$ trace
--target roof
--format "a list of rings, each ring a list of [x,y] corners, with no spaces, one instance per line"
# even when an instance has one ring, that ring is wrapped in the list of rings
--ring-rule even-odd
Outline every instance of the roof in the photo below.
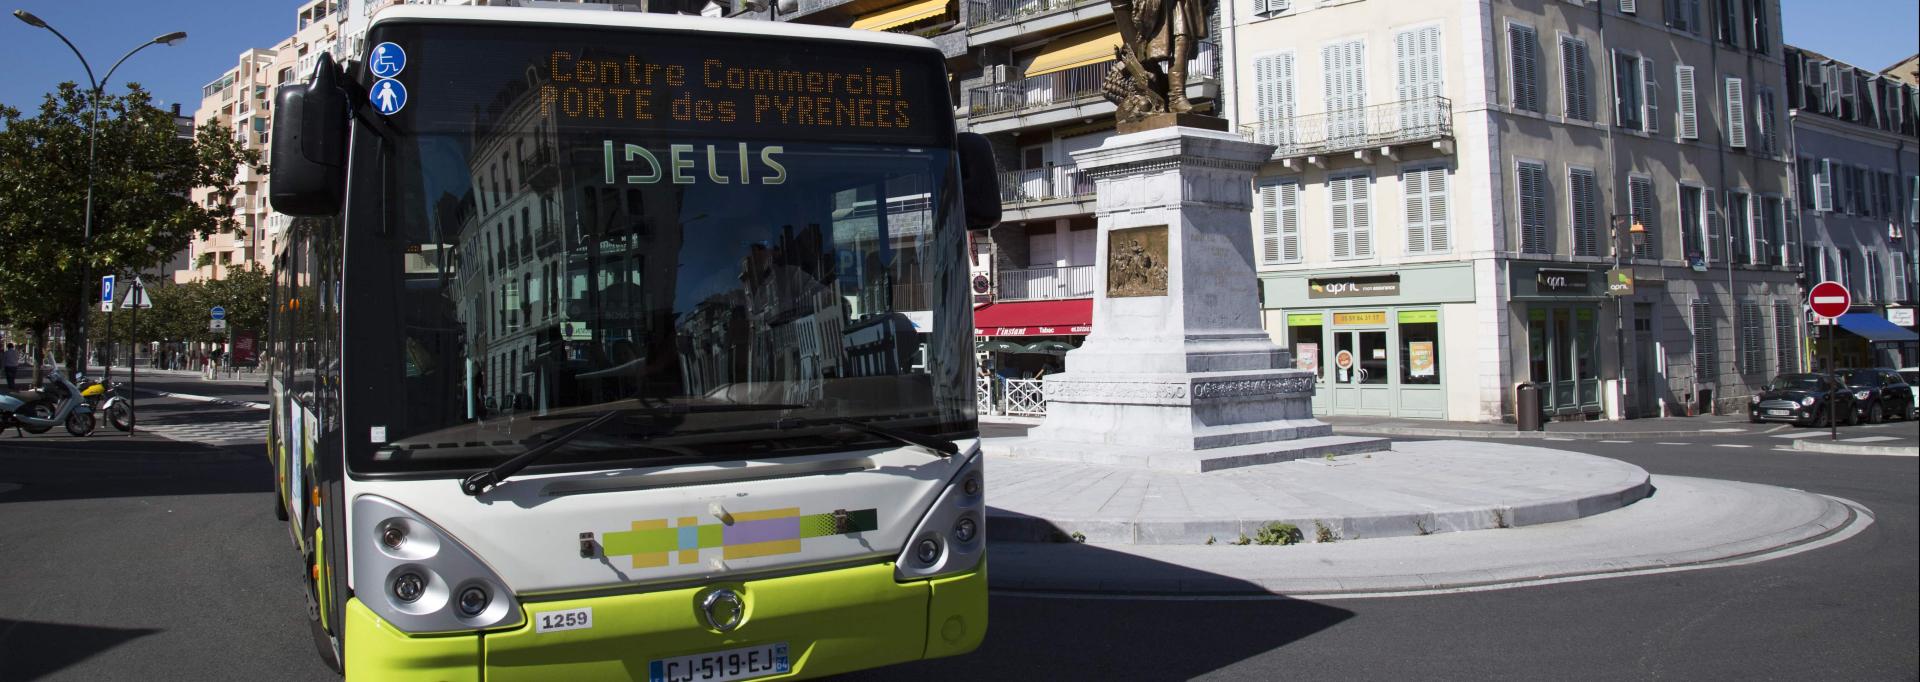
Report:
[[[566,25],[587,28],[631,28],[714,33],[755,37],[768,36],[870,43],[937,50],[932,42],[924,38],[885,32],[826,27],[786,22],[714,18],[671,14],[539,8],[417,5],[396,5],[382,10],[373,19],[369,27],[404,21],[492,22]]]

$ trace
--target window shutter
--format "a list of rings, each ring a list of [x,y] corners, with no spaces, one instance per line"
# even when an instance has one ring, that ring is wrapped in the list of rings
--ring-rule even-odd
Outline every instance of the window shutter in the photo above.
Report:
[[[1599,256],[1599,239],[1596,210],[1597,200],[1597,183],[1593,172],[1585,169],[1574,169],[1569,172],[1571,207],[1571,224],[1576,255]]]
[[[1297,263],[1301,261],[1299,213],[1299,185],[1297,181],[1288,181],[1279,185],[1278,192],[1280,243],[1280,258],[1287,263]]]
[[[1815,180],[1815,190],[1814,194],[1815,210],[1823,212],[1833,212],[1833,168],[1831,159],[1823,158],[1820,162],[1819,167]]]
[[[1333,178],[1328,181],[1329,192],[1330,216],[1331,257],[1336,260],[1353,258],[1350,184],[1349,178]]]
[[[1297,196],[1298,186],[1297,180],[1267,182],[1261,186],[1259,192],[1262,219],[1260,237],[1260,245],[1263,264],[1295,263],[1300,261]]]
[[[1405,199],[1405,227],[1407,238],[1406,252],[1410,254],[1423,253],[1427,251],[1429,238],[1426,202],[1425,169],[1409,169],[1402,172],[1402,182]]]
[[[1725,89],[1724,96],[1728,129],[1728,144],[1735,148],[1747,148],[1746,106],[1743,81],[1739,78],[1730,77],[1725,79]]]
[[[1720,198],[1713,189],[1705,189],[1704,194],[1705,229],[1707,233],[1703,246],[1703,254],[1709,263],[1714,262],[1716,250],[1721,243],[1722,234],[1721,223],[1723,215],[1718,202]]]
[[[1796,331],[1797,308],[1793,303],[1778,302],[1774,303],[1774,325],[1776,358],[1774,372],[1779,374],[1799,371]]]
[[[1659,133],[1658,114],[1658,90],[1655,65],[1653,60],[1643,58],[1640,62],[1642,77],[1642,100],[1643,112],[1642,119],[1645,124],[1645,131],[1651,133]]]
[[[1909,201],[1907,219],[1909,224],[1920,224],[1920,175],[1910,176],[1908,196]]]
[[[1269,183],[1260,186],[1258,192],[1261,219],[1260,240],[1261,263],[1268,265],[1281,263],[1279,224],[1278,189],[1277,184]]]
[[[1697,104],[1695,89],[1695,73],[1693,67],[1679,64],[1676,68],[1677,113],[1678,136],[1683,140],[1697,140],[1699,136]]]
[[[1258,142],[1275,145],[1284,151],[1294,145],[1294,53],[1288,52],[1260,57],[1255,60],[1256,97]]]
[[[1269,7],[1268,0],[1253,0],[1252,5],[1253,13],[1257,16],[1266,16],[1269,12]]]
[[[1353,244],[1353,256],[1362,258],[1373,256],[1370,208],[1370,175],[1359,175],[1349,179],[1351,186],[1351,205]]]
[[[1637,0],[1619,0],[1619,11],[1626,14],[1633,14],[1637,12]]]
[[[1512,106],[1517,109],[1535,112],[1541,111],[1538,89],[1536,48],[1537,36],[1533,28],[1514,24],[1509,26],[1509,53]]]
[[[1568,118],[1592,122],[1593,117],[1588,66],[1588,51],[1585,42],[1564,36],[1561,43],[1561,51],[1565,114]]]
[[[1521,248],[1522,253],[1537,254],[1551,253],[1547,237],[1545,165],[1528,162],[1519,162],[1516,167],[1519,195],[1520,232]]]
[[[1433,253],[1449,251],[1451,247],[1448,198],[1449,194],[1449,180],[1446,166],[1435,166],[1426,170],[1428,244],[1428,252]]]
[[[1695,377],[1697,381],[1706,382],[1712,381],[1717,373],[1716,362],[1716,336],[1710,304],[1703,301],[1694,301],[1691,306],[1691,314],[1694,337],[1694,351]]]
[[[1892,252],[1893,259],[1892,282],[1892,289],[1895,294],[1894,298],[1904,298],[1907,291],[1908,254],[1903,252]]]
[[[1762,333],[1761,306],[1756,303],[1741,303],[1739,309],[1739,337],[1742,375],[1756,375],[1765,373],[1765,347]]]
[[[1759,149],[1763,154],[1772,155],[1778,150],[1776,143],[1776,134],[1774,128],[1774,107],[1772,91],[1765,88],[1757,89],[1755,101],[1757,113],[1755,121],[1759,138]]]
[[[1401,129],[1408,131],[1429,129],[1437,124],[1438,111],[1434,110],[1433,99],[1442,95],[1442,69],[1439,59],[1439,28],[1427,27],[1395,34],[1396,45],[1398,98],[1403,103],[1400,118]]]
[[[1651,179],[1642,177],[1629,178],[1630,209],[1635,220],[1641,223],[1645,230],[1643,238],[1638,246],[1634,248],[1634,257],[1645,258],[1657,258],[1660,253],[1659,233],[1657,227],[1657,215],[1653,203]]]

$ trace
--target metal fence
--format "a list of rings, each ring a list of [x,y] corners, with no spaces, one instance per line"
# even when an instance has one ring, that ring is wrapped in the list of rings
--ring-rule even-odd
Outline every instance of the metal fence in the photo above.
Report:
[[[1094,292],[1095,266],[1091,265],[1075,266],[1045,266],[1022,269],[1002,270],[997,274],[996,297],[1001,300],[1043,300],[1092,297]]]
[[[1075,165],[1063,165],[1046,168],[1003,172],[1001,182],[1002,204],[1017,205],[1089,197],[1095,193],[1095,184],[1092,178]]]
[[[1245,124],[1241,128],[1242,135],[1252,141],[1276,146],[1275,156],[1297,156],[1343,152],[1371,147],[1441,139],[1451,137],[1451,105],[1447,98],[1437,96],[1375,105],[1362,108],[1339,110]]]
[[[973,0],[968,3],[968,22],[973,31],[1001,24],[1022,20],[1026,18],[1056,10],[1082,5],[1102,4],[1103,0]]]
[[[978,87],[970,91],[969,102],[970,116],[986,116],[1074,103],[1101,96],[1102,85],[1113,59],[1045,74]],[[1190,63],[1188,71],[1190,82],[1210,80],[1214,74],[1215,51],[1212,43],[1202,42]]]

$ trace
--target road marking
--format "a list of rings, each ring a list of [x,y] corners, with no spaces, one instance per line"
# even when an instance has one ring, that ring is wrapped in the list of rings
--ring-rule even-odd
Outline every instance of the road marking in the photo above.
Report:
[[[1549,437],[1542,440],[1553,441],[1566,442],[1570,442],[1576,440],[1571,438],[1559,438]]]
[[[1728,448],[1750,448],[1750,445],[1740,444],[1714,444],[1713,447]]]
[[[143,389],[142,392],[150,392],[160,396],[239,407],[262,410],[271,409],[267,403],[247,401],[241,401],[205,396],[147,389]]]
[[[1824,436],[1829,435],[1824,432],[1805,431],[1801,432],[1774,435],[1770,437],[1785,439],[1797,439]]]
[[[1899,438],[1892,436],[1870,436],[1866,437],[1861,437],[1841,439],[1842,442],[1863,443],[1867,443],[1894,440],[1899,440]]]
[[[1634,442],[1629,440],[1601,440],[1597,442],[1603,443],[1620,444],[1628,444]]]
[[[1744,432],[1746,429],[1736,428],[1716,428],[1712,429],[1704,429],[1701,431],[1708,433],[1735,433]]]
[[[1656,445],[1673,446],[1680,446],[1689,445],[1689,443],[1683,442],[1657,442]]]

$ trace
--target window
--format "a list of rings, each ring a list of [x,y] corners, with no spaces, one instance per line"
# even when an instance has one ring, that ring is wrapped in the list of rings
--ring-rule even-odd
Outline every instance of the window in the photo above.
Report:
[[[1403,170],[1402,177],[1406,200],[1405,210],[1407,239],[1407,253],[1441,253],[1450,250],[1450,227],[1448,219],[1448,174],[1445,166],[1428,166]]]
[[[1331,178],[1328,182],[1329,192],[1329,225],[1333,260],[1373,257],[1371,240],[1370,197],[1371,174],[1362,173]]]
[[[1591,169],[1576,168],[1569,171],[1570,224],[1575,255],[1588,256],[1600,256],[1599,218],[1597,214],[1598,200],[1597,178]]]
[[[1800,199],[1800,208],[1804,210],[1815,210],[1817,206],[1814,187],[1814,170],[1812,159],[1808,157],[1798,157],[1796,164],[1796,189]]]
[[[1867,169],[1861,169],[1861,180],[1863,200],[1861,204],[1861,215],[1871,217],[1879,213],[1880,198],[1878,192],[1878,188],[1874,172]]]
[[[1401,351],[1400,365],[1402,370],[1400,384],[1417,384],[1432,385],[1441,383],[1439,356],[1438,310],[1404,310],[1397,313]]]
[[[1642,119],[1645,131],[1651,133],[1659,133],[1658,110],[1658,86],[1654,62],[1650,59],[1643,58],[1640,63],[1642,72],[1643,104]]]
[[[1400,116],[1400,126],[1403,131],[1437,130],[1442,113],[1439,109],[1437,99],[1444,94],[1440,48],[1440,29],[1436,27],[1425,27],[1396,33],[1395,38],[1397,63],[1398,97],[1403,104]]]
[[[1748,197],[1746,193],[1738,191],[1726,191],[1729,238],[1729,252],[1732,264],[1753,264]]]
[[[1716,337],[1712,312],[1710,304],[1704,301],[1696,301],[1691,304],[1691,314],[1693,330],[1693,352],[1696,380],[1702,382],[1711,382],[1717,373],[1716,365],[1717,359]]]
[[[1738,308],[1739,342],[1741,373],[1749,376],[1766,374],[1764,341],[1761,306],[1756,303],[1741,303]]]
[[[1259,187],[1262,219],[1261,228],[1261,251],[1263,264],[1298,263],[1301,259],[1298,208],[1299,182],[1293,179],[1264,181]]]
[[[1704,261],[1708,255],[1707,237],[1704,224],[1703,197],[1703,188],[1681,184],[1679,188],[1679,207],[1680,225],[1683,235],[1685,257],[1690,260],[1698,258]]]
[[[1700,29],[1699,0],[1667,0],[1663,3],[1666,9],[1666,25],[1675,29],[1694,33],[1698,33]]]
[[[1837,259],[1837,272],[1839,276],[1838,282],[1848,289],[1853,298],[1860,299],[1859,281],[1855,278],[1854,259],[1850,249],[1839,249]]]
[[[1909,224],[1920,225],[1920,175],[1909,176],[1907,220]]]
[[[1890,218],[1896,217],[1895,209],[1896,199],[1894,195],[1897,189],[1893,180],[1894,174],[1882,171],[1876,173],[1879,199],[1877,203],[1879,215]]]
[[[1510,96],[1510,103],[1513,108],[1537,113],[1542,111],[1538,79],[1537,35],[1534,29],[1523,25],[1509,23],[1508,28]]]
[[[1894,301],[1910,300],[1908,292],[1908,271],[1910,266],[1907,253],[1896,251],[1891,254],[1893,259],[1891,272],[1892,290],[1889,300]]]
[[[1652,181],[1646,177],[1635,176],[1629,178],[1629,200],[1630,210],[1634,221],[1639,223],[1645,228],[1641,239],[1636,241],[1632,247],[1634,257],[1654,259],[1660,256],[1660,234],[1657,228],[1658,212],[1654,202]]]
[[[1328,141],[1337,144],[1353,144],[1365,141],[1367,130],[1365,108],[1367,104],[1365,78],[1365,47],[1363,42],[1356,40],[1329,44],[1323,47],[1322,58]]]
[[[1770,88],[1759,88],[1755,99],[1756,111],[1755,123],[1759,138],[1759,152],[1770,157],[1780,151],[1778,131],[1776,127],[1774,94]]]
[[[1294,146],[1295,87],[1294,82],[1294,52],[1285,52],[1257,57],[1254,62],[1257,115],[1256,142],[1275,145],[1284,150]]]
[[[1681,140],[1697,140],[1699,136],[1694,67],[1679,64],[1676,68],[1676,95],[1677,135]]]
[[[1880,267],[1876,254],[1871,251],[1863,251],[1862,255],[1863,267],[1863,285],[1859,301],[1863,303],[1871,303],[1878,300],[1881,289]]]
[[[1744,148],[1748,147],[1745,92],[1743,80],[1734,76],[1725,79],[1724,99],[1728,130],[1728,146],[1735,148]]]
[[[1635,14],[1637,11],[1637,0],[1618,0],[1619,11],[1625,14]]]
[[[1716,36],[1722,43],[1732,46],[1738,46],[1740,23],[1740,8],[1736,0],[1720,0],[1716,3],[1718,11],[1716,18]]]
[[[1774,305],[1775,371],[1779,373],[1795,372],[1799,369],[1797,346],[1796,322],[1798,312],[1795,304],[1778,300]]]
[[[1517,161],[1516,168],[1518,195],[1518,214],[1520,221],[1520,234],[1521,252],[1531,254],[1551,254],[1552,250],[1548,238],[1548,187],[1545,164],[1528,161]]]
[[[1770,47],[1769,23],[1767,19],[1767,12],[1768,0],[1747,0],[1748,11],[1750,20],[1748,24],[1749,34],[1748,38],[1749,46],[1754,52],[1765,53],[1769,51]]]
[[[1584,41],[1563,35],[1560,41],[1563,81],[1563,105],[1566,118],[1591,122],[1594,118],[1589,71],[1589,49]]]
[[[1615,122],[1619,127],[1635,130],[1642,130],[1642,86],[1640,80],[1640,59],[1632,54],[1614,51],[1614,95],[1616,102]]]
[[[1816,210],[1823,212],[1830,212],[1835,210],[1834,201],[1834,169],[1832,160],[1824,158],[1820,160],[1816,177],[1814,197]]]
[[[1259,16],[1265,17],[1269,17],[1277,15],[1286,11],[1290,8],[1291,0],[1254,0],[1254,13]]]
[[[1786,265],[1787,254],[1792,253],[1792,246],[1789,242],[1786,227],[1785,205],[1783,199],[1777,196],[1762,196],[1759,202],[1758,224],[1760,225],[1761,249],[1761,263],[1769,265]]]

